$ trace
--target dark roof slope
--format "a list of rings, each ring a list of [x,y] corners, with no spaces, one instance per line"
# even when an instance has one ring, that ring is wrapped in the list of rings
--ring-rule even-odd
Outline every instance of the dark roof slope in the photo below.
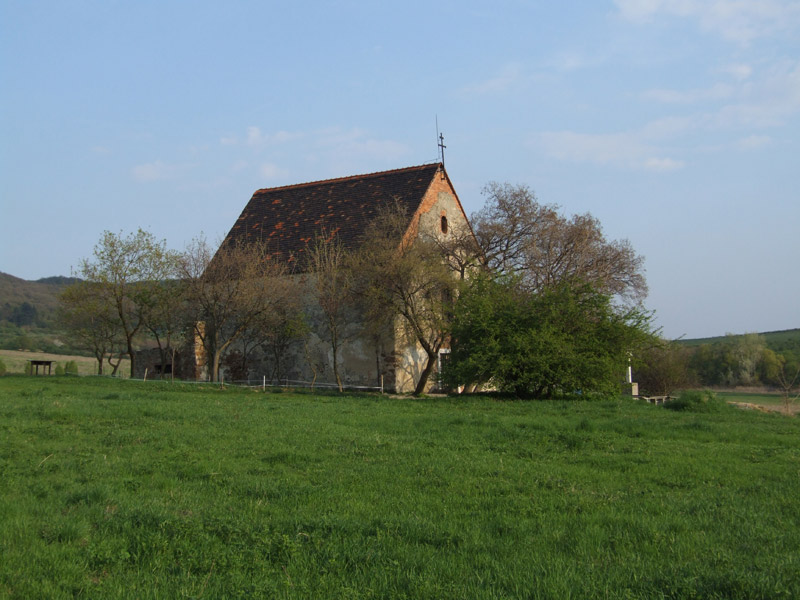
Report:
[[[260,190],[256,191],[225,239],[223,245],[265,239],[274,258],[292,263],[295,268],[303,269],[301,257],[308,243],[313,241],[315,234],[323,230],[330,234],[335,233],[348,248],[355,246],[368,223],[377,216],[380,207],[396,200],[406,207],[409,216],[415,212],[441,165],[434,163],[394,170]]]

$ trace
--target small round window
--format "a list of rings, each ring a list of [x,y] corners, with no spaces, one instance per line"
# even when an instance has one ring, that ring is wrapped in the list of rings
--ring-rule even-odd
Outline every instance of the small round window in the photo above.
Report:
[[[441,216],[441,230],[443,234],[447,234],[448,232],[448,222],[446,216],[442,215],[444,216]]]

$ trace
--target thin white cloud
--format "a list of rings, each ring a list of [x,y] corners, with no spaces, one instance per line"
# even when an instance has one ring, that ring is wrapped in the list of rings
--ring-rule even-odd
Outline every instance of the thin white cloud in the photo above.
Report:
[[[750,150],[756,150],[767,146],[772,143],[772,137],[765,135],[752,135],[736,141],[736,147],[741,150],[749,151]]]
[[[557,53],[546,62],[545,66],[558,72],[570,72],[588,68],[596,68],[607,62],[608,56],[601,52],[590,52],[574,50],[561,51]]]
[[[314,171],[318,173],[321,168],[332,173],[337,173],[395,165],[411,153],[408,146],[398,141],[378,138],[366,129],[333,127],[311,131],[284,131],[266,132],[256,125],[247,128],[242,136],[230,136],[220,139],[221,143],[234,149],[236,161],[230,167],[232,172],[237,173],[250,171],[260,177],[272,180],[287,178],[291,172],[280,165],[285,164],[288,155],[303,159],[310,165],[316,165]],[[248,151],[245,155],[241,155],[242,150]]]
[[[165,164],[161,161],[155,161],[155,162],[134,166],[132,172],[134,179],[140,182],[150,182],[167,179],[171,177],[177,172],[178,168],[174,166]]]
[[[722,72],[731,76],[738,81],[743,81],[748,79],[753,73],[753,69],[751,65],[745,64],[731,64],[723,68]]]
[[[664,172],[680,169],[686,164],[681,160],[667,156],[655,145],[648,142],[643,132],[633,132],[602,134],[588,134],[569,131],[540,133],[534,138],[533,143],[541,148],[545,153],[554,158],[574,162],[585,162],[621,168]]]
[[[395,160],[401,158],[409,152],[408,146],[392,140],[381,140],[373,137],[365,130],[358,128],[346,130],[338,128],[330,128],[314,133],[314,146],[319,149],[349,158],[360,157],[380,157],[384,159]]]
[[[288,176],[289,171],[273,163],[264,163],[259,169],[259,174],[268,179],[277,179],[282,178]]]
[[[471,84],[463,88],[463,92],[467,93],[482,94],[501,93],[510,89],[522,79],[522,69],[520,65],[516,63],[504,65],[497,74],[485,80]]]
[[[782,125],[790,118],[800,113],[800,62],[783,61],[762,72],[755,73],[750,67],[740,66],[736,71],[742,79],[733,83],[718,83],[704,89],[684,90],[650,90],[643,92],[642,98],[648,101],[677,105],[688,105],[699,104],[712,105],[704,112],[688,117],[660,119],[646,126],[652,132],[655,127],[675,133],[684,130],[702,128],[710,130],[773,127]]]
[[[689,116],[685,117],[672,116],[658,119],[649,122],[641,129],[640,136],[649,140],[659,140],[672,139],[684,134],[688,131],[695,129],[698,125],[698,120],[694,117]]]
[[[800,113],[800,62],[787,62],[773,66],[764,76],[742,88],[737,101],[723,106],[710,120],[715,127],[744,127],[759,128],[780,126],[789,118]]]
[[[777,32],[786,31],[792,34],[800,24],[800,3],[790,0],[614,0],[621,15],[628,20],[639,23],[652,21],[662,15],[695,20],[703,30],[719,35],[726,39],[746,46],[755,39],[771,35]]]
[[[700,102],[723,100],[730,98],[735,94],[735,87],[724,83],[718,83],[708,88],[682,91],[677,90],[661,89],[648,90],[643,93],[643,99],[662,103],[675,104],[694,104]]]
[[[669,171],[674,171],[683,168],[686,164],[682,161],[669,158],[650,157],[644,161],[644,168],[653,171],[660,171],[664,172]]]
[[[714,146],[715,151],[733,148],[740,150],[755,150],[771,144],[773,139],[762,130],[781,126],[800,113],[800,62],[783,61],[764,73],[754,73],[746,69],[738,71],[746,78],[734,85],[726,84],[715,85],[703,90],[676,91],[666,90],[652,90],[644,94],[645,99],[676,104],[690,104],[702,101],[715,104],[712,109],[683,116],[670,116],[654,120],[637,129],[618,133],[590,134],[568,131],[547,132],[535,136],[533,142],[549,156],[562,160],[608,165],[613,167],[657,171],[673,171],[684,167],[686,162],[674,156],[667,144],[674,145],[677,139],[684,148],[701,149],[695,144],[697,132],[736,133],[741,136],[737,141]]]
[[[302,134],[283,131],[278,131],[274,133],[263,133],[260,128],[256,126],[251,126],[247,128],[246,139],[246,143],[251,146],[277,145],[286,143],[302,137]]]
[[[271,145],[278,145],[287,143],[303,137],[304,133],[294,132],[289,132],[281,130],[273,133],[269,133],[265,132],[258,126],[253,125],[246,128],[245,134],[241,137],[234,135],[222,136],[219,141],[222,146],[236,146],[242,144],[253,147],[259,147]]]

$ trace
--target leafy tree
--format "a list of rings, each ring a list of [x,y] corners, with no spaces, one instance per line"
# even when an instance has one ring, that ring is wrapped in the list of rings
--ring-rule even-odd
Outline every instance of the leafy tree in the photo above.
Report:
[[[430,240],[418,237],[413,226],[409,228],[409,217],[400,205],[392,205],[386,209],[367,227],[356,261],[355,271],[358,275],[357,290],[366,310],[371,328],[376,331],[394,330],[394,319],[399,316],[402,325],[400,331],[407,342],[420,345],[425,354],[426,360],[415,386],[414,394],[419,395],[424,391],[437,360],[439,351],[448,339],[457,282],[446,262],[439,246]]]
[[[501,275],[516,275],[524,289],[535,292],[565,284],[579,286],[586,283],[602,294],[617,296],[626,300],[641,301],[647,294],[643,258],[636,254],[627,240],[607,240],[597,219],[589,214],[577,215],[568,218],[560,214],[558,206],[540,204],[531,190],[525,186],[491,183],[484,188],[486,203],[483,209],[472,215],[472,225],[487,265],[494,272]]]
[[[532,294],[515,278],[494,279],[488,276],[478,276],[471,280],[457,300],[452,330],[452,351],[443,377],[452,385],[489,383],[501,391],[540,398],[580,392],[585,393],[596,392],[617,393],[630,353],[653,342],[649,316],[638,309],[620,309],[613,306],[609,296],[596,291],[590,286],[565,283]]]
[[[100,301],[113,312],[118,329],[125,343],[126,352],[130,358],[131,376],[135,371],[135,337],[145,323],[147,313],[152,309],[151,299],[156,288],[171,275],[173,266],[173,254],[166,249],[166,242],[157,240],[151,233],[139,229],[134,233],[125,236],[106,231],[94,249],[93,258],[80,261],[79,276],[88,282],[98,286]]]
[[[58,320],[77,342],[80,347],[91,352],[97,361],[97,373],[102,375],[104,362],[106,357],[113,368],[113,357],[118,356],[124,346],[115,308],[108,300],[107,293],[102,284],[86,281],[80,281],[65,288],[59,297],[60,306],[56,316]],[[119,364],[118,360],[114,372]]]
[[[758,383],[758,376],[757,369],[766,348],[766,342],[763,336],[756,333],[751,333],[739,336],[728,335],[728,351],[734,368],[734,382],[739,385],[752,385]]]
[[[702,385],[743,386],[774,382],[771,378],[777,372],[776,355],[767,348],[764,336],[753,333],[742,335],[727,334],[724,340],[711,344],[704,344],[694,349],[689,359],[690,365]]]
[[[757,374],[758,378],[762,383],[769,384],[773,384],[777,382],[783,366],[786,360],[781,354],[778,354],[769,348],[765,348],[758,362],[757,369]]]
[[[204,238],[198,238],[191,243],[182,257],[180,265],[181,278],[185,281],[190,314],[194,315],[193,330],[204,346],[210,362],[210,377],[212,381],[218,381],[221,356],[225,351],[286,298],[286,271],[284,266],[271,259],[267,244],[260,242],[223,245],[214,254]]]

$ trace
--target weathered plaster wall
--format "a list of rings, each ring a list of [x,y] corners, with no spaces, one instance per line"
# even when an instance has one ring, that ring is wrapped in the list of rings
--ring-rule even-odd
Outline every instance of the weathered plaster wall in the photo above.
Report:
[[[446,177],[437,174],[422,202],[415,218],[416,222],[412,228],[414,234],[434,237],[443,240],[471,228],[452,187]],[[395,352],[397,359],[396,373],[398,390],[404,392],[413,391],[428,358],[427,354],[419,343],[410,340],[402,331],[402,326],[398,323]],[[426,392],[438,388],[438,371],[435,367],[427,384]],[[447,218],[447,233],[442,232],[442,216]]]

